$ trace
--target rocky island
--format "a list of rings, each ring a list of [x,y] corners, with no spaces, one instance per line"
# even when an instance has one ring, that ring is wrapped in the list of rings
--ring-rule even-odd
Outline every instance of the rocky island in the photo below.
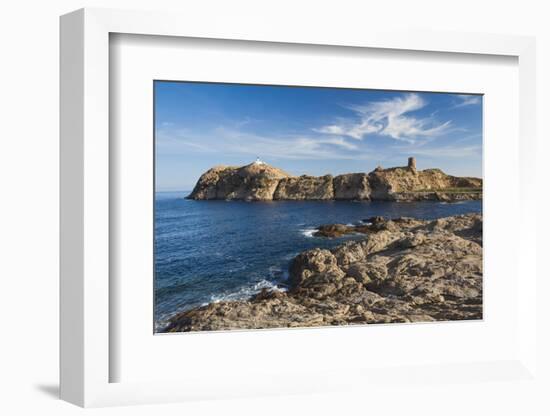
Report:
[[[476,200],[482,198],[482,179],[448,175],[439,169],[416,170],[416,160],[410,157],[407,166],[388,168],[379,167],[369,173],[351,173],[334,176],[328,175],[318,177],[305,175],[293,176],[279,169],[259,160],[241,167],[218,166],[210,169],[201,176],[188,198],[196,200],[233,200],[256,201],[285,200],[355,200],[408,201],[433,200],[450,202],[464,200]]]
[[[346,242],[330,250],[317,248],[302,252],[293,259],[289,269],[288,290],[264,290],[246,300],[217,302],[182,312],[172,317],[163,331],[170,332],[287,327],[305,327],[333,325],[482,319],[482,216],[478,214],[466,214],[428,221],[409,218],[386,219],[381,217],[367,219],[359,228],[342,228],[335,224],[318,227],[319,237],[333,237],[356,231],[364,235],[360,240]],[[338,235],[330,234],[336,230]]]

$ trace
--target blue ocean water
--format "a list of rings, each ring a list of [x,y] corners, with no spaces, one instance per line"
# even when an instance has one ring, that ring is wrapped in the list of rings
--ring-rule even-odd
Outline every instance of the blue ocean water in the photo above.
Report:
[[[157,192],[155,199],[155,321],[157,326],[162,326],[166,319],[177,312],[215,301],[247,298],[264,287],[284,289],[288,266],[293,257],[302,251],[316,247],[334,247],[347,239],[362,238],[357,236],[347,236],[340,239],[328,239],[312,237],[313,230],[321,224],[334,223],[353,224],[372,216],[398,217],[405,216],[426,219],[431,219],[473,212],[481,212],[481,201],[467,201],[455,203],[445,203],[429,201],[415,202],[286,201],[254,202],[230,201],[196,201],[183,199],[189,192]]]

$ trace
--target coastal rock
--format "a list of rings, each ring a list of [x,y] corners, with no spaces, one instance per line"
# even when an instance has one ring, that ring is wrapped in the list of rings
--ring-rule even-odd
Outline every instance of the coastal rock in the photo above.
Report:
[[[370,198],[371,191],[369,183],[369,176],[364,173],[353,173],[351,174],[347,174],[336,176],[333,181],[334,193],[334,199],[339,200],[369,200]]]
[[[273,196],[273,200],[330,200],[334,199],[334,194],[332,182],[333,178],[331,175],[327,175],[320,177],[316,177],[304,175],[299,177],[290,177],[280,180]]]
[[[462,189],[450,192],[442,191],[426,191],[393,193],[390,199],[397,201],[432,201],[449,202],[449,203],[461,201],[474,200],[482,200],[482,192],[468,192],[467,189]]]
[[[353,232],[353,227],[341,224],[328,224],[319,226],[317,230],[313,235],[317,237],[329,237],[331,238],[340,237],[346,234]]]
[[[228,200],[245,200],[252,201],[273,199],[273,195],[281,179],[289,177],[287,173],[277,168],[264,164],[258,164],[255,163],[241,167],[230,167],[220,166],[212,168],[203,174],[200,178],[188,199],[209,200],[223,199]]]
[[[201,176],[192,192],[186,198],[198,200],[240,200],[253,201],[276,200],[362,200],[409,201],[430,200],[448,202],[482,199],[482,180],[476,178],[449,176],[439,169],[416,170],[415,162],[406,167],[396,167],[385,169],[380,167],[369,173],[353,173],[335,176],[327,175],[318,177],[305,175],[296,177],[263,162],[258,161],[242,167],[228,167],[220,166],[210,169]]]
[[[368,217],[370,218],[363,219],[363,222],[371,225],[375,224],[382,223],[386,222],[386,219],[384,217],[380,216],[376,216],[372,217]]]
[[[291,291],[296,291],[302,289],[309,288],[330,283],[335,283],[342,279],[345,275],[338,267],[337,260],[331,251],[322,249],[313,249],[300,254],[292,262],[290,269],[290,273],[289,282]]]
[[[372,191],[371,195],[371,199],[404,201],[415,200],[437,200],[448,201],[468,199],[479,199],[481,195],[479,191],[482,186],[482,180],[477,178],[457,177],[448,175],[439,169],[428,169],[421,171],[407,167],[397,167],[393,168],[376,170],[369,174],[369,180]],[[455,198],[454,194],[459,194],[462,198]],[[477,192],[466,192],[469,191],[475,190]]]
[[[333,224],[327,224],[319,226],[312,236],[319,237],[338,238],[350,234],[365,234],[371,232],[376,232],[384,230],[391,231],[395,231],[400,227],[394,223],[398,222],[401,224],[418,225],[417,221],[411,218],[401,218],[394,220],[387,220],[382,217],[371,217],[363,221],[363,224],[355,225]]]
[[[289,288],[287,292],[265,290],[247,300],[220,302],[182,312],[172,318],[164,330],[168,332],[285,327],[307,327],[311,326],[482,319],[482,217],[478,213],[427,221],[406,218],[389,220],[376,220],[377,228],[366,233],[361,240],[347,242],[330,250],[317,248],[303,252],[294,258],[289,269]]]

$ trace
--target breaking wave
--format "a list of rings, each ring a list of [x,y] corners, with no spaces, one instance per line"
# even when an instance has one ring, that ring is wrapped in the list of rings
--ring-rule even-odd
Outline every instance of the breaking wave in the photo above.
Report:
[[[216,303],[224,301],[228,301],[245,300],[262,291],[262,289],[267,289],[271,291],[276,291],[285,292],[288,290],[286,288],[274,283],[264,279],[260,280],[260,281],[250,285],[246,285],[241,287],[237,290],[232,292],[223,292],[219,294],[212,295],[209,302],[205,302],[202,306],[204,306],[210,303]]]
[[[315,228],[305,228],[307,229],[302,229],[300,230],[301,234],[305,236],[305,237],[312,238],[315,236],[313,234],[318,230]]]

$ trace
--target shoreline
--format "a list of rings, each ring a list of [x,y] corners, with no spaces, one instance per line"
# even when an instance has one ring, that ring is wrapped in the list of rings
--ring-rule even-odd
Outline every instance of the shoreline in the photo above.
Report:
[[[234,199],[230,198],[202,199],[195,199],[188,196],[190,195],[182,196],[181,199],[196,201],[221,202],[252,202],[256,203],[289,202],[359,202],[363,203],[376,202],[388,202],[409,203],[426,201],[456,203],[466,201],[483,201],[483,196],[482,192],[459,192],[455,193],[439,192],[433,192],[416,192],[398,193],[392,194],[392,199],[303,199],[257,199]]]
[[[374,323],[477,319],[482,319],[481,256],[482,214],[466,214],[432,220],[421,220],[409,218],[386,219],[379,217],[369,225],[361,225],[365,238],[345,242],[329,250],[316,248],[298,254],[291,262],[289,269],[289,288],[287,292],[264,289],[247,299],[231,301],[220,301],[176,313],[168,321],[167,326],[156,332],[180,332],[237,329],[257,329],[287,327],[302,327]],[[392,264],[404,262],[403,269],[396,273]],[[334,237],[328,234],[317,238]]]

